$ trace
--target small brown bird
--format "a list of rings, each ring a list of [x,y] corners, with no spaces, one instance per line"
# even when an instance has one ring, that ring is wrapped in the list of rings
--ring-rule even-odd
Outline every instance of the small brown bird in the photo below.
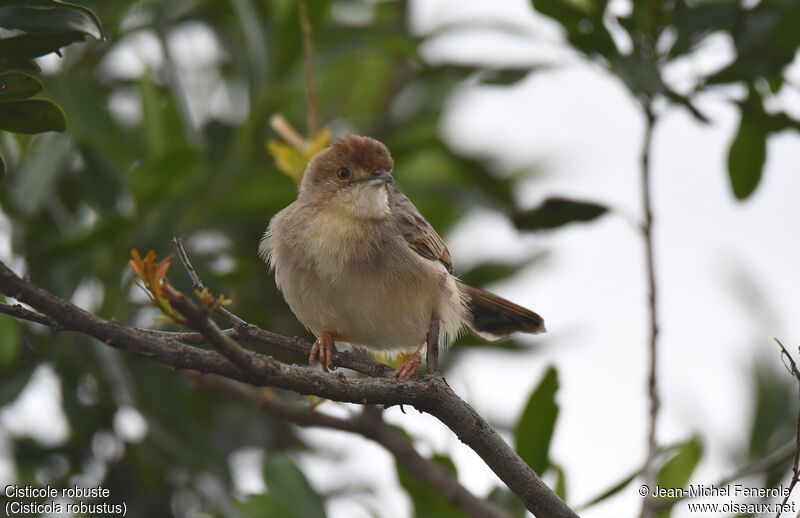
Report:
[[[394,186],[393,161],[388,150],[380,141],[367,137],[350,135],[337,140],[310,160],[301,183],[297,200],[273,217],[260,243],[259,254],[274,270],[277,285],[294,314],[317,337],[308,360],[312,363],[319,359],[324,371],[332,369],[336,341],[385,353],[414,352],[404,364],[392,373],[392,377],[411,378],[418,372],[433,309],[440,316],[441,344],[448,345],[466,327],[491,340],[516,332],[539,333],[545,331],[543,320],[538,314],[488,292],[462,284],[452,273],[453,262],[449,251],[440,237],[406,196]]]

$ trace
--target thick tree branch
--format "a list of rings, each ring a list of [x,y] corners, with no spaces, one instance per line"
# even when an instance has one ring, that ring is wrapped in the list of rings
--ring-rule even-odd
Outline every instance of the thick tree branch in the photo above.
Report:
[[[363,412],[348,419],[339,418],[311,409],[297,407],[278,397],[217,376],[195,376],[200,385],[221,392],[259,408],[265,412],[283,419],[301,427],[316,427],[338,430],[357,434],[374,441],[385,448],[405,470],[428,484],[454,506],[469,516],[477,518],[509,518],[509,514],[491,503],[476,497],[459,484],[455,476],[438,464],[420,455],[407,439],[387,425],[382,418],[381,412],[377,407],[365,406]]]
[[[523,502],[528,510],[540,517],[573,517],[577,516],[506,443],[471,406],[459,398],[440,376],[426,376],[412,380],[397,380],[386,378],[356,378],[326,374],[310,368],[280,363],[272,358],[239,348],[236,363],[218,353],[197,348],[172,339],[163,339],[152,334],[125,327],[87,312],[17,276],[4,264],[0,262],[0,292],[21,301],[53,320],[63,329],[83,333],[118,349],[149,358],[173,367],[215,374],[259,386],[270,386],[338,401],[380,405],[409,405],[436,417],[453,431],[461,441],[474,450],[498,476]],[[236,365],[246,357],[252,365],[245,370]],[[222,342],[220,336],[230,338],[220,332],[214,339]]]

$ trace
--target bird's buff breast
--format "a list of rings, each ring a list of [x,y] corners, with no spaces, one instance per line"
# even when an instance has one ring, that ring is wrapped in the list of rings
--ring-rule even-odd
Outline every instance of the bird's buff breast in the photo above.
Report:
[[[295,225],[276,216],[270,227],[268,241],[277,284],[293,312],[304,325],[317,335],[324,331],[333,332],[344,342],[386,352],[411,351],[425,338],[432,309],[436,307],[441,317],[444,337],[455,336],[462,324],[465,310],[454,278],[439,264],[420,257],[412,251],[401,237],[380,226],[389,223],[380,220],[355,222],[349,216],[320,212],[306,214],[302,225]]]

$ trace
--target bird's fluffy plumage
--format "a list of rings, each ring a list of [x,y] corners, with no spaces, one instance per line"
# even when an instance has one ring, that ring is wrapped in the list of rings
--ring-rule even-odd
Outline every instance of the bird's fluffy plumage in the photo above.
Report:
[[[384,352],[413,351],[424,340],[433,310],[437,310],[441,325],[441,342],[446,345],[467,325],[485,336],[493,338],[515,331],[539,332],[544,329],[541,317],[502,298],[461,284],[452,274],[453,263],[449,251],[440,237],[409,200],[394,186],[383,181],[370,181],[381,172],[391,171],[393,162],[383,143],[366,137],[349,136],[337,141],[313,158],[302,181],[298,199],[272,219],[259,247],[260,256],[275,270],[276,283],[298,319],[317,336],[324,332],[332,332],[340,341]],[[336,175],[342,168],[352,175],[345,178]]]

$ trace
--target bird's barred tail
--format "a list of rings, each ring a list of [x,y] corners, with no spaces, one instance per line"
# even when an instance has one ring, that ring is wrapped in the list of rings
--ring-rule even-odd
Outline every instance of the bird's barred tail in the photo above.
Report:
[[[496,340],[515,332],[534,333],[541,333],[546,331],[543,318],[536,313],[489,292],[463,284],[459,283],[459,287],[467,302],[467,306],[471,314],[470,325],[477,334],[489,340]]]

